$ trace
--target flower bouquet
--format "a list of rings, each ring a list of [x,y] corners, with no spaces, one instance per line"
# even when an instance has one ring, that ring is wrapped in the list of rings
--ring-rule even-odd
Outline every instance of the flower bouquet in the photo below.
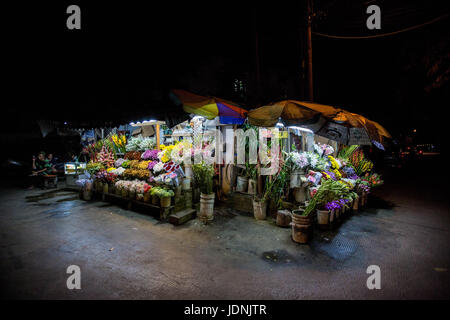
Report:
[[[155,149],[151,150],[147,150],[141,154],[141,159],[146,160],[157,160],[158,158],[158,153],[162,151],[161,150]]]

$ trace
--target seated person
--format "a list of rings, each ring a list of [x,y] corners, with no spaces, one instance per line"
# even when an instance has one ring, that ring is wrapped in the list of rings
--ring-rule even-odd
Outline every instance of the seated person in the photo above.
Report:
[[[32,178],[32,184],[30,188],[31,189],[39,184],[43,181],[44,183],[44,188],[47,184],[48,180],[46,177],[47,175],[52,180],[54,185],[57,186],[57,177],[52,175],[52,167],[48,160],[45,157],[45,152],[39,152],[37,159],[33,155],[32,166],[32,174],[30,175]]]
[[[58,171],[56,167],[57,163],[56,158],[54,158],[52,153],[49,153],[47,156],[48,163],[50,164],[52,173],[55,174],[57,174]]]

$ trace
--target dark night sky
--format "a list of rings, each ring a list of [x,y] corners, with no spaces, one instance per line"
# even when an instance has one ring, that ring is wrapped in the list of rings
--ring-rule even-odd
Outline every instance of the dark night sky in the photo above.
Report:
[[[303,100],[304,85],[302,63],[304,48],[305,7],[304,0],[285,5],[278,2],[269,4],[236,2],[183,4],[172,2],[163,4],[127,2],[85,1],[56,1],[52,3],[19,4],[7,11],[10,19],[5,37],[7,58],[8,102],[3,103],[8,117],[19,117],[24,124],[35,119],[53,119],[78,124],[84,119],[101,120],[128,120],[157,115],[170,109],[167,93],[170,88],[183,88],[198,92],[233,99],[232,80],[243,75],[248,79],[248,107],[284,98]],[[427,76],[426,56],[432,62],[446,56],[440,67],[448,68],[448,18],[431,25],[391,37],[360,40],[329,39],[313,35],[313,54],[315,89],[315,100],[320,103],[340,106],[351,111],[357,112],[383,124],[396,135],[417,126],[427,128],[442,120],[429,112],[428,120],[421,111],[431,105],[448,105],[448,84],[427,93],[424,88],[430,80]],[[450,11],[441,2],[425,1],[396,1],[330,0],[321,2],[316,11],[324,13],[315,19],[313,30],[329,34],[352,36],[390,32],[428,21]],[[70,4],[79,4],[82,11],[82,31],[68,31],[65,26],[65,8]],[[382,30],[370,32],[365,26],[367,3],[380,5],[382,12]],[[262,93],[258,95],[255,88],[255,29],[258,33]],[[81,111],[74,115],[67,112],[73,106]]]

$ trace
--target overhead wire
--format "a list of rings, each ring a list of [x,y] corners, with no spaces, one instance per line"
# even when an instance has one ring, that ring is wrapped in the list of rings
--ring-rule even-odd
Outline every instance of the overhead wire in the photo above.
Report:
[[[447,17],[450,15],[450,13],[446,13],[446,14],[440,16],[436,18],[421,24],[409,27],[399,30],[391,32],[380,34],[365,36],[348,36],[332,35],[319,32],[314,32],[313,30],[312,34],[313,34],[324,37],[339,39],[366,39],[384,37],[393,35],[412,30],[431,24]]]

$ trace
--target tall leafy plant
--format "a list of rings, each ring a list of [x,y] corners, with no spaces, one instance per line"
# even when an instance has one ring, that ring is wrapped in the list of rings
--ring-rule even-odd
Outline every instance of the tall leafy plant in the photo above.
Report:
[[[213,165],[207,164],[204,162],[199,163],[201,164],[196,164],[192,165],[192,168],[194,176],[194,181],[196,185],[200,187],[200,189],[201,193],[206,194],[212,194],[213,192],[213,183],[214,169]]]
[[[327,180],[323,181],[321,185],[318,189],[316,193],[312,198],[308,205],[305,209],[303,213],[304,217],[310,215],[314,210],[331,201],[340,199],[348,197],[349,189],[344,183],[330,179]]]

